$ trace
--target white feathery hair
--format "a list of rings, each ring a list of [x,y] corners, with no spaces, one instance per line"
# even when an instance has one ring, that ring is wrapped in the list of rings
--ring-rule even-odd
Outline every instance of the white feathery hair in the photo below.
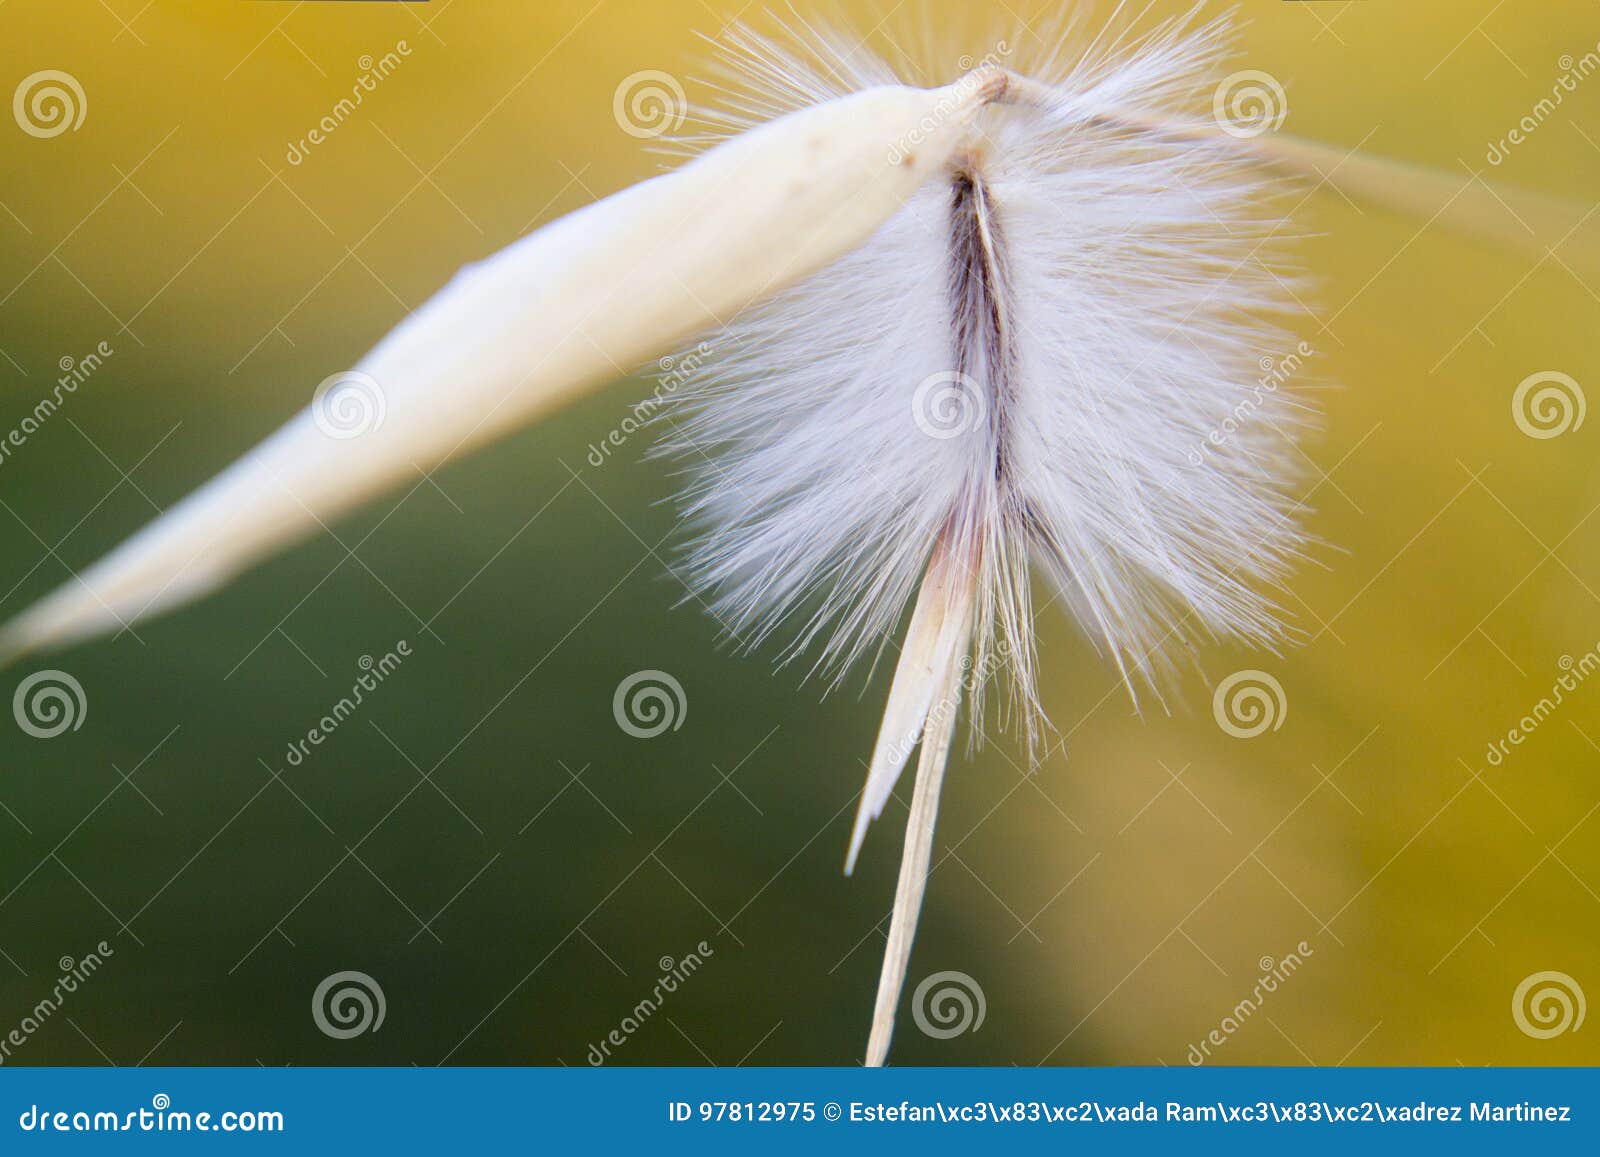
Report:
[[[1282,639],[1281,617],[1265,590],[1281,582],[1302,544],[1289,493],[1297,477],[1292,439],[1305,411],[1288,391],[1261,391],[1262,360],[1292,348],[1279,319],[1295,312],[1296,273],[1286,252],[1281,181],[1235,149],[1127,129],[1128,122],[1187,123],[1207,114],[1230,33],[1225,18],[1194,28],[1176,19],[1140,36],[1054,37],[1041,60],[1003,62],[1048,89],[1048,107],[991,104],[951,180],[929,182],[861,247],[727,325],[694,375],[668,399],[666,447],[690,468],[685,510],[696,528],[688,573],[732,634],[753,645],[786,627],[789,657],[808,651],[836,678],[893,633],[942,535],[954,531],[981,561],[972,666],[982,677],[996,648],[1005,655],[1025,724],[1037,719],[1028,561],[1033,560],[1124,674],[1154,687],[1165,656],[1199,633],[1271,645]],[[805,28],[777,38],[738,28],[727,37],[723,106],[704,115],[716,136],[875,84],[924,82],[835,34]],[[992,268],[974,275],[954,233],[972,226]],[[1252,415],[1225,439],[1206,441],[1243,408]],[[1005,333],[998,347],[980,332],[995,324]]]

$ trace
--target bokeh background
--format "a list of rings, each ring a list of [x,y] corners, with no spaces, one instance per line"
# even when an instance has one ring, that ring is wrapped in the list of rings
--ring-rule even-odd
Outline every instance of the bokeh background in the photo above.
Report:
[[[851,812],[886,691],[886,671],[828,697],[765,654],[734,654],[673,576],[673,478],[637,435],[598,469],[586,457],[649,385],[630,380],[382,501],[182,614],[0,674],[4,699],[34,670],[60,668],[85,688],[82,726],[51,740],[0,727],[0,1035],[50,994],[60,962],[111,945],[104,967],[6,1058],[12,1064],[581,1064],[675,963],[706,942],[704,965],[612,1054],[619,1064],[851,1064],[862,1056],[910,783],[871,836],[855,879],[839,874]],[[1600,996],[1600,683],[1582,686],[1498,767],[1485,752],[1600,641],[1600,419],[1534,439],[1513,421],[1512,392],[1530,374],[1559,370],[1594,395],[1600,381],[1595,221],[1499,250],[1322,189],[1305,203],[1306,262],[1320,276],[1301,334],[1316,348],[1322,427],[1308,445],[1308,526],[1325,544],[1292,585],[1303,645],[1278,657],[1213,647],[1143,716],[1064,615],[1040,623],[1046,705],[1064,739],[1031,771],[1011,737],[953,762],[910,986],[940,970],[965,972],[985,996],[982,1028],[936,1040],[903,1015],[893,1056],[901,1064],[1179,1064],[1292,951],[1301,967],[1212,1053],[1215,1064],[1595,1063],[1600,1022],[1531,1037],[1512,1012],[1524,978],[1558,971],[1570,1001]],[[661,164],[613,115],[617,86],[643,69],[669,72],[697,95],[710,34],[762,4],[609,0],[346,3],[7,0],[0,4],[1,96],[42,68],[71,72],[87,97],[83,124],[48,140],[0,124],[0,427],[15,428],[62,372],[104,342],[115,352],[0,468],[0,614],[19,611],[253,445],[467,262]],[[1600,42],[1600,10],[1590,0],[1249,3],[1238,66],[1269,71],[1290,94],[1284,130],[1546,195],[1591,213],[1600,184],[1600,79],[1585,77],[1498,168],[1485,153]],[[876,43],[980,9],[1018,37],[1047,34],[1059,4],[838,4]],[[369,974],[385,993],[382,1028],[342,1041],[319,1031],[310,1004],[320,980],[345,969]],[[642,668],[669,671],[687,696],[681,727],[645,741],[617,727],[613,691]],[[1216,724],[1212,689],[1239,669],[1263,669],[1284,688],[1278,729],[1240,740]],[[330,741],[293,767],[286,750],[401,639],[413,652]],[[400,41],[410,52],[329,138],[293,165],[288,150]]]

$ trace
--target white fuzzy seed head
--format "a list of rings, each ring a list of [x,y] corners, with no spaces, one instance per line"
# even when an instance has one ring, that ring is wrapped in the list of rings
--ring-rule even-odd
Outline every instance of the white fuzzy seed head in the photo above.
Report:
[[[1295,278],[1284,255],[1280,188],[1227,148],[1128,126],[1208,116],[1229,31],[1220,21],[1194,29],[1169,22],[1140,37],[1063,35],[1057,48],[1030,63],[999,41],[999,62],[1049,90],[1043,104],[993,104],[981,115],[959,157],[862,246],[820,273],[731,321],[665,408],[666,447],[690,469],[691,576],[731,632],[752,645],[779,631],[793,656],[809,650],[836,677],[893,632],[942,536],[957,545],[978,572],[972,665],[981,675],[997,652],[1007,659],[1025,719],[1035,720],[1030,563],[1129,677],[1152,683],[1168,655],[1206,634],[1271,645],[1284,633],[1266,589],[1282,580],[1302,541],[1292,517],[1293,435],[1304,413],[1262,366],[1295,350],[1282,321],[1295,311]],[[890,67],[844,37],[812,32],[775,39],[737,30],[728,38],[724,109],[704,115],[713,136],[860,88],[889,83],[944,84],[954,78]]]

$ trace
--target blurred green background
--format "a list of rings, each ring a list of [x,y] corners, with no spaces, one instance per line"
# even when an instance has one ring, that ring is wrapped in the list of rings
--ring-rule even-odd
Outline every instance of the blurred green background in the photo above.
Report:
[[[673,577],[673,479],[637,436],[598,469],[585,456],[647,387],[631,380],[383,501],[182,614],[0,674],[4,697],[31,671],[59,667],[82,683],[89,708],[80,728],[48,741],[0,729],[0,1034],[22,1021],[55,984],[57,963],[107,941],[116,953],[6,1063],[578,1064],[703,939],[713,954],[614,1054],[616,1064],[856,1063],[862,1055],[910,783],[871,836],[855,879],[839,874],[850,815],[886,693],[886,671],[828,698],[767,655],[733,655]],[[1600,272],[1579,253],[1597,226],[1496,251],[1323,190],[1306,203],[1307,263],[1320,277],[1301,334],[1317,349],[1322,428],[1308,443],[1309,527],[1326,545],[1292,585],[1305,645],[1280,657],[1208,648],[1159,708],[1136,717],[1114,674],[1063,615],[1041,624],[1045,704],[1066,742],[1030,774],[1008,736],[951,765],[929,896],[907,989],[943,969],[968,973],[986,996],[981,1030],[935,1040],[902,1015],[897,1064],[1177,1064],[1302,940],[1302,967],[1213,1053],[1216,1063],[1595,1063],[1600,1023],[1538,1039],[1519,1029],[1511,1002],[1524,977],[1553,970],[1600,998],[1600,682],[1583,686],[1498,767],[1485,752],[1600,640],[1600,419],[1539,440],[1512,421],[1512,391],[1533,372],[1561,371],[1595,393]],[[71,72],[88,100],[82,126],[46,140],[0,125],[0,425],[13,429],[52,388],[61,364],[109,343],[106,362],[0,469],[0,613],[14,614],[252,446],[468,261],[659,166],[613,117],[613,93],[634,72],[661,69],[698,94],[707,34],[760,5],[630,0],[402,4],[11,0],[0,7],[4,94],[42,68]],[[1584,78],[1497,169],[1485,153],[1600,42],[1600,11],[1590,0],[1249,3],[1238,67],[1268,70],[1289,92],[1288,131],[1558,197],[1591,212],[1600,183],[1600,79]],[[1048,34],[1060,4],[829,5],[877,38],[978,13],[1023,39]],[[1243,667],[1267,670],[1285,689],[1282,726],[1255,739],[1231,738],[1212,719],[1212,687]],[[387,998],[382,1029],[341,1041],[320,1032],[308,1006],[320,980],[344,969],[370,974]],[[641,668],[670,671],[688,699],[680,729],[632,739],[613,720],[613,690]],[[291,767],[285,751],[402,638],[414,651],[331,740]],[[410,54],[302,164],[286,151],[401,40]],[[1112,6],[1074,3],[1092,26]]]

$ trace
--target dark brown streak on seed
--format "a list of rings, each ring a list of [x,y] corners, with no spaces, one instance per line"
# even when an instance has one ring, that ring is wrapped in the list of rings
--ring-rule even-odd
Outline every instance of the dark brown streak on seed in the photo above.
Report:
[[[955,369],[962,381],[975,381],[984,391],[990,438],[995,457],[994,478],[1003,490],[1008,484],[1009,414],[1014,408],[1015,353],[1012,321],[1013,307],[1003,234],[992,197],[979,174],[965,166],[954,173],[951,206],[951,262],[950,299],[953,312]]]

